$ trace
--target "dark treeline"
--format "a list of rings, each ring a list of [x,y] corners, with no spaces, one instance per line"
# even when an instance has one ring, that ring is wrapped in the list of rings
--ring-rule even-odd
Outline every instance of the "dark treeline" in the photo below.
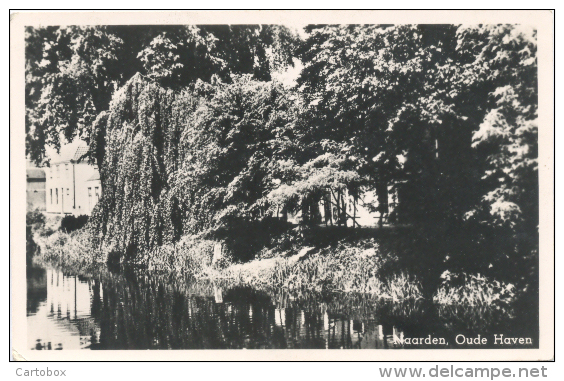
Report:
[[[538,249],[537,84],[536,31],[516,25],[455,26],[451,25],[307,25],[303,38],[284,26],[255,26],[81,27],[28,29],[26,36],[26,124],[28,156],[41,163],[46,143],[59,148],[61,139],[81,138],[89,142],[91,159],[99,164],[104,192],[91,224],[99,243],[132,257],[136,252],[179,240],[184,235],[212,233],[264,219],[285,210],[305,210],[329,192],[347,191],[351,195],[401,184],[400,204],[402,219],[415,227],[413,237],[420,251],[421,272],[442,270],[432,264],[456,257],[480,271],[507,269],[506,263],[531,269]],[[299,61],[304,66],[292,88],[277,80],[278,75]]]

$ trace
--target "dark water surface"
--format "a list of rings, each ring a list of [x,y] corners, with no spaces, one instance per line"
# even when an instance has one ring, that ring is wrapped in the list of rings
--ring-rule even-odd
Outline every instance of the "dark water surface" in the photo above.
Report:
[[[513,308],[441,307],[420,302],[382,302],[372,296],[353,294],[313,295],[309,294],[289,295],[283,291],[266,292],[242,287],[231,288],[210,282],[196,283],[183,279],[135,273],[116,274],[106,271],[90,276],[70,275],[54,267],[34,265],[27,270],[27,304],[28,344],[31,349],[155,349],[320,348],[347,348],[370,349],[403,348],[525,348],[538,347],[538,307],[517,306]],[[510,345],[495,343],[495,338],[502,334],[506,337],[530,339],[532,344],[519,344],[518,340]],[[475,341],[479,334],[480,343],[486,337],[487,344],[461,344],[462,337]],[[421,338],[421,343],[413,344],[414,338]]]

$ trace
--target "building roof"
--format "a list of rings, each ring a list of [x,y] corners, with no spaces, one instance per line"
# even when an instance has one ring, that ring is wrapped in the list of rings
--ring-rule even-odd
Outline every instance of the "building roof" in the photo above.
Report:
[[[73,142],[62,146],[59,153],[51,152],[50,156],[51,160],[51,164],[63,163],[73,161],[77,162],[81,160],[85,157],[88,152],[88,147],[84,141],[80,140],[77,140]],[[52,148],[51,151],[55,151]]]
[[[78,161],[82,159],[88,152],[88,147],[83,146],[79,146],[76,150],[74,155],[73,158],[74,161]]]
[[[43,169],[37,168],[26,168],[26,178],[31,179],[45,179],[46,177],[45,171]]]
[[[85,181],[99,181],[100,179],[99,171],[97,170],[95,170],[91,177],[87,180]]]

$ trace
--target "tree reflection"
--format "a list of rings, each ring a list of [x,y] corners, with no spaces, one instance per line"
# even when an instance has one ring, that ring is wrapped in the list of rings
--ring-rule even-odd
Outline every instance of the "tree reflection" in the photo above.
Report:
[[[453,333],[467,333],[508,332],[514,317],[507,311],[484,311],[476,309],[450,309],[416,301],[389,303],[370,295],[345,293],[325,295],[303,292],[294,296],[283,290],[257,290],[246,287],[231,288],[217,282],[197,282],[192,279],[133,273],[114,273],[103,271],[90,277],[65,275],[61,270],[40,270],[28,273],[28,313],[41,321],[50,319],[58,323],[50,328],[61,330],[58,335],[79,336],[78,347],[93,349],[285,349],[335,349],[339,348],[382,349],[401,347],[394,339],[398,337],[446,337],[453,344]],[[35,349],[61,349],[65,342],[53,344],[42,337],[35,337]],[[90,300],[86,308],[82,305],[84,300]],[[533,326],[531,335],[538,335]]]

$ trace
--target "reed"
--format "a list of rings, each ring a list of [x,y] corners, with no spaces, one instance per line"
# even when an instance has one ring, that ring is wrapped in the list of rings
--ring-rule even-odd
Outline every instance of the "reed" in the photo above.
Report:
[[[251,286],[261,288],[280,288],[292,293],[299,293],[306,290],[312,292],[322,293],[341,292],[355,292],[374,295],[382,299],[397,301],[421,298],[421,287],[418,281],[413,277],[401,272],[389,275],[382,271],[382,265],[393,258],[379,254],[377,245],[372,242],[361,241],[354,243],[341,243],[334,247],[325,248],[297,260],[291,258],[277,258],[268,260],[270,265],[265,267],[266,261],[256,261],[257,265],[249,264],[228,267],[219,273],[219,277],[231,279],[236,283],[244,283]]]

